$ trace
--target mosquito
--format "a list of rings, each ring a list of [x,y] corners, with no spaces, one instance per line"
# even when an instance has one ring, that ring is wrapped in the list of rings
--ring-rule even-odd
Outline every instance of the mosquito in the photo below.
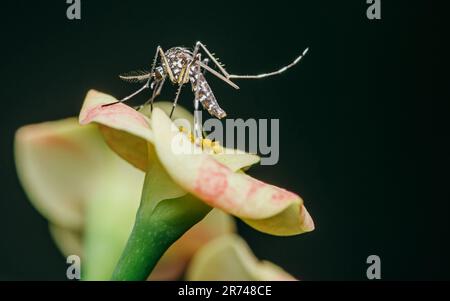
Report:
[[[253,75],[240,75],[230,74],[226,71],[224,66],[206,47],[202,42],[198,41],[192,51],[185,47],[174,47],[165,51],[158,45],[150,71],[136,71],[118,76],[125,81],[135,83],[145,83],[141,88],[129,95],[115,102],[103,106],[107,106],[125,102],[145,90],[150,88],[152,91],[152,95],[142,106],[149,104],[152,112],[155,98],[159,96],[162,88],[168,77],[171,83],[178,86],[171,110],[170,117],[172,116],[178,101],[183,86],[189,83],[195,96],[194,101],[194,110],[199,110],[200,104],[212,115],[220,119],[226,117],[226,112],[220,107],[214,94],[205,77],[206,71],[220,79],[235,89],[239,89],[239,86],[234,83],[231,79],[259,79],[280,74],[297,64],[307,52],[308,48],[305,49],[302,54],[289,64],[275,71]],[[194,133],[195,137],[202,137],[202,132],[198,120],[194,120]],[[210,60],[218,71],[209,66]],[[202,53],[207,57],[202,60]]]

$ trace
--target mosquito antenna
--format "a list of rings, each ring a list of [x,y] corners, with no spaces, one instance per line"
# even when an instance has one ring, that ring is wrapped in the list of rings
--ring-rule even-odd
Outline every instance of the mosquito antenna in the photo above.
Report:
[[[231,79],[258,79],[272,76],[280,74],[297,64],[308,51],[308,48],[306,48],[301,55],[296,58],[293,62],[279,69],[279,70],[267,73],[257,74],[259,75],[229,75],[228,78]]]
[[[151,77],[151,72],[143,70],[135,70],[137,71],[133,71],[120,75],[119,74],[120,80],[121,79],[128,82],[133,83],[145,82],[147,80]]]

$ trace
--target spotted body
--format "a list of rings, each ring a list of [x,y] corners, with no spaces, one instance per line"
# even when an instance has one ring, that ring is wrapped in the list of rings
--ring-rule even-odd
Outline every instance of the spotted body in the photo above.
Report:
[[[200,102],[205,109],[212,115],[220,119],[226,117],[226,112],[220,107],[214,94],[211,88],[207,82],[202,72],[201,67],[194,62],[201,59],[200,54],[197,54],[196,60],[194,60],[193,53],[186,48],[180,47],[169,48],[165,53],[168,65],[173,74],[173,84],[182,84],[190,82],[195,96],[195,101]],[[159,70],[167,70],[164,62],[161,62]],[[167,76],[167,71],[160,75],[162,76]]]
[[[173,101],[172,109],[169,116],[171,117],[177,104],[182,87],[190,82],[195,96],[194,104],[197,111],[200,103],[212,115],[220,119],[225,117],[226,113],[219,105],[216,98],[204,75],[206,71],[236,89],[240,88],[232,80],[239,79],[260,79],[280,74],[284,72],[298,63],[308,50],[307,48],[293,61],[277,70],[270,72],[251,75],[242,75],[230,74],[225,70],[224,66],[213,53],[210,52],[203,43],[197,41],[192,51],[184,47],[174,47],[165,51],[158,45],[150,71],[136,71],[121,75],[121,79],[133,83],[146,82],[143,86],[131,94],[115,102],[107,104],[107,106],[125,102],[145,90],[149,88],[153,90],[152,96],[139,108],[150,103],[150,109],[153,110],[153,103],[156,97],[160,95],[164,82],[168,79],[174,84],[178,86],[177,92]],[[196,137],[201,137],[202,133],[199,119],[194,118],[196,133]],[[210,60],[213,64],[214,69],[207,65]],[[201,53],[206,55],[206,59],[202,60]]]

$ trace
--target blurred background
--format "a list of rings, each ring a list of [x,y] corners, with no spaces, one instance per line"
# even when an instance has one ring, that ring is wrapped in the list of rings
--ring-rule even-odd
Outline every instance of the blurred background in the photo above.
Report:
[[[274,166],[261,166],[251,169],[250,175],[294,191],[301,195],[316,224],[316,231],[307,234],[286,238],[264,235],[239,222],[239,231],[259,258],[273,261],[297,277],[307,280],[366,280],[366,258],[373,253],[381,257],[382,279],[389,280],[449,279],[449,246],[448,159],[447,134],[438,116],[448,111],[431,109],[431,104],[438,101],[437,88],[445,86],[444,79],[437,76],[440,63],[438,54],[441,22],[431,1],[381,1],[381,20],[370,20],[366,17],[367,1],[183,1],[82,1],[81,21],[66,19],[66,0],[52,1],[9,1],[1,4],[1,95],[0,241],[0,280],[65,280],[66,262],[50,238],[46,220],[31,206],[18,181],[13,160],[13,139],[15,130],[23,125],[78,115],[86,91],[93,88],[121,98],[138,88],[119,80],[117,74],[140,68],[149,68],[157,45],[167,49],[173,46],[192,47],[197,40],[203,41],[226,64],[228,72],[240,74],[265,72],[286,64],[309,46],[311,50],[298,66],[279,76],[261,80],[238,81],[241,89],[237,91],[209,75],[209,80],[220,103],[230,118],[280,118],[280,162]],[[187,88],[178,103],[192,110],[193,94]],[[167,85],[159,99],[171,99],[176,91]],[[131,102],[138,103],[146,99],[147,94]]]

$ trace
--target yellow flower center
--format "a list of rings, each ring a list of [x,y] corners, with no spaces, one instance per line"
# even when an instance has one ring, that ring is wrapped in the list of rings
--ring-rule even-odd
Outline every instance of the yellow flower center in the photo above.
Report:
[[[216,154],[220,153],[224,150],[218,141],[213,141],[209,139],[201,137],[200,142],[202,149],[207,150],[211,150]],[[190,140],[193,144],[195,139],[193,134],[191,133],[193,132],[188,132],[187,129],[182,126],[179,127],[180,132],[182,132],[188,135],[189,140]]]

